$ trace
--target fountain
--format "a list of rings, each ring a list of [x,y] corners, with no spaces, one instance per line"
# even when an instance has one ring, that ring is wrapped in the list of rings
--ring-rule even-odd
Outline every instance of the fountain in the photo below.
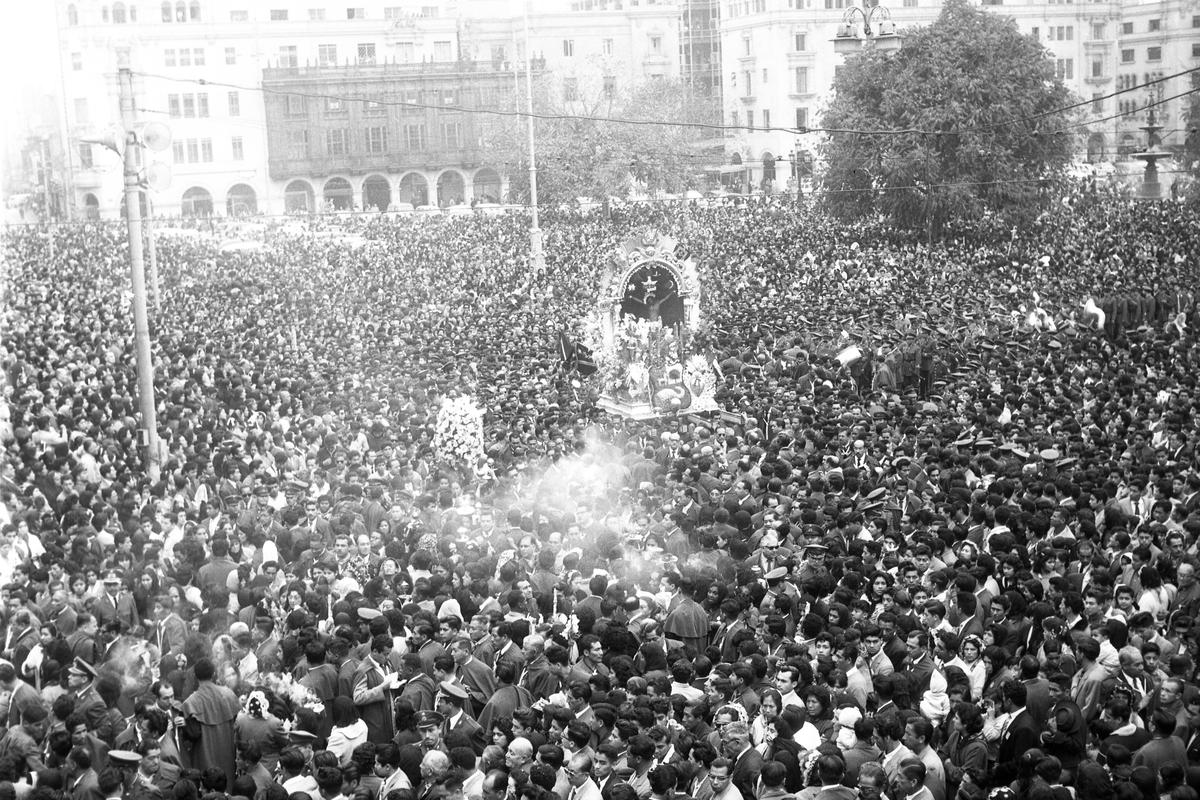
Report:
[[[1163,199],[1162,185],[1159,180],[1157,161],[1171,157],[1170,153],[1160,148],[1160,138],[1157,133],[1162,130],[1163,126],[1157,124],[1155,112],[1153,108],[1149,110],[1147,124],[1140,128],[1147,133],[1147,147],[1145,151],[1132,154],[1133,158],[1146,162],[1142,183],[1134,197],[1140,201],[1154,201]]]

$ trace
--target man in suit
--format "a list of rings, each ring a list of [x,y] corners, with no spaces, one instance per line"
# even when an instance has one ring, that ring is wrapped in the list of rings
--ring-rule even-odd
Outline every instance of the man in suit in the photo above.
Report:
[[[165,657],[169,655],[176,656],[182,653],[187,635],[187,625],[175,611],[173,599],[168,594],[154,598],[153,613],[156,621],[155,642],[159,649],[160,657]]]
[[[721,603],[722,622],[717,630],[712,643],[721,650],[721,661],[729,663],[737,661],[737,639],[736,634],[747,627],[741,617],[741,606],[736,600],[728,599]]]
[[[893,666],[896,670],[900,670],[908,654],[908,647],[904,638],[897,635],[898,619],[895,613],[890,611],[886,611],[879,615],[878,621],[883,641],[883,651],[892,662]]]
[[[106,794],[100,791],[98,784],[98,775],[93,766],[91,752],[85,747],[76,746],[71,749],[66,761],[67,785],[65,789],[69,794],[70,800],[106,800]]]
[[[906,728],[904,724],[896,713],[890,711],[878,715],[874,718],[876,743],[882,755],[881,763],[890,786],[897,781],[902,764],[908,760],[916,758],[915,754],[902,742]]]
[[[358,708],[360,717],[367,725],[369,741],[390,741],[394,734],[393,692],[399,684],[399,677],[389,669],[388,660],[392,647],[392,636],[384,634],[373,637],[370,654],[358,664],[353,677],[353,701]]]
[[[1088,638],[1080,642],[1077,647],[1077,653],[1081,662],[1079,670],[1075,675],[1071,686],[1073,699],[1082,712],[1085,724],[1098,714],[1102,685],[1108,677],[1108,671],[1099,663],[1100,645],[1093,639]]]
[[[104,592],[94,606],[98,627],[102,628],[108,623],[114,620],[120,621],[125,631],[131,630],[141,623],[132,595],[122,589],[123,574],[122,570],[109,570],[104,576]]]
[[[424,665],[420,656],[415,653],[408,653],[403,656],[400,672],[400,680],[398,685],[402,698],[406,699],[412,704],[414,711],[420,711],[433,710],[436,693],[436,685],[433,680],[424,670]]]
[[[731,775],[733,784],[742,794],[744,800],[752,800],[756,795],[759,773],[764,762],[762,755],[750,745],[750,734],[748,725],[740,721],[727,725],[722,733],[722,742],[726,755],[733,763]]]
[[[867,668],[872,679],[894,673],[894,665],[883,650],[883,641],[881,629],[874,625],[870,625],[865,630],[863,640],[867,656]]]
[[[919,696],[929,688],[931,676],[935,669],[932,656],[929,652],[929,633],[919,630],[914,630],[907,636],[908,653],[901,671],[907,672],[908,684],[915,697]]]
[[[30,652],[39,642],[38,630],[34,627],[34,620],[30,612],[25,609],[20,609],[13,615],[6,640],[6,645],[2,654],[4,658],[9,660],[19,671],[23,665]]]
[[[993,782],[998,785],[1010,783],[1016,776],[1018,757],[1026,751],[1040,746],[1042,729],[1026,708],[1027,694],[1025,685],[1011,680],[1002,688],[1003,711],[1013,715],[1009,725],[1001,737],[998,748],[998,757]]]
[[[419,624],[414,628],[411,640],[412,652],[417,653],[421,660],[426,674],[432,677],[434,672],[434,659],[444,652],[444,647],[435,638],[435,632],[432,626],[427,624]]]
[[[570,787],[566,800],[601,800],[602,796],[600,788],[592,778],[593,758],[584,751],[573,755],[564,768]]]
[[[439,685],[439,694],[436,702],[437,710],[445,719],[442,730],[444,740],[452,733],[462,734],[469,739],[477,757],[481,755],[488,742],[482,727],[464,710],[470,701],[470,695],[464,686],[448,681],[442,681]]]
[[[444,784],[444,780],[451,767],[450,759],[445,753],[439,750],[428,750],[424,755],[420,764],[420,773],[421,781],[415,789],[416,800],[441,800],[447,796],[448,792]]]
[[[497,675],[501,664],[513,665],[515,674],[519,678],[525,667],[525,655],[512,639],[514,633],[512,624],[508,622],[500,622],[495,627],[493,637],[495,644],[495,662]]]
[[[495,663],[495,647],[493,638],[490,633],[491,621],[486,614],[477,614],[470,620],[468,631],[471,641],[471,655],[478,661],[486,665],[489,670],[493,670]]]

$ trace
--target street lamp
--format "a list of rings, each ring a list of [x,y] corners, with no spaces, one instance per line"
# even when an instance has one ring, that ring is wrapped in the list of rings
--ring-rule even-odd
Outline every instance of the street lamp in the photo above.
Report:
[[[890,11],[885,6],[875,6],[865,10],[853,5],[845,11],[834,42],[835,53],[843,55],[853,54],[868,46],[887,52],[894,52],[900,49],[902,42],[891,19]]]

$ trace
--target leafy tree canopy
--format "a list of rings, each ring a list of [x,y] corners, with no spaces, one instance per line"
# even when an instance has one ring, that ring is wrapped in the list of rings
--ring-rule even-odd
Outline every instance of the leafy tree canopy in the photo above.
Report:
[[[535,119],[536,155],[539,202],[565,202],[583,196],[598,198],[627,195],[631,190],[679,192],[703,186],[702,174],[703,156],[696,143],[713,136],[712,131],[679,124],[657,124],[639,125],[605,121],[593,118],[655,121],[716,123],[715,105],[678,82],[653,80],[627,90],[607,92],[600,86],[578,88],[572,100],[564,99],[562,90],[549,75],[534,85],[534,113],[560,116],[554,119]],[[496,119],[485,132],[484,145],[507,167],[512,198],[523,201],[528,199],[526,118],[516,116]],[[525,110],[523,86],[520,110]]]
[[[925,227],[932,236],[952,219],[994,211],[1018,217],[1039,206],[1041,180],[1055,175],[1068,162],[1074,149],[1075,128],[1060,132],[1069,115],[1058,111],[1075,100],[1055,73],[1055,62],[1035,39],[1020,32],[1014,20],[970,6],[965,0],[948,0],[935,24],[905,32],[902,49],[891,55],[870,48],[847,59],[834,80],[834,97],[822,117],[823,128],[868,132],[830,133],[820,149],[825,166],[823,185],[832,210],[843,215],[884,214],[905,227]]]

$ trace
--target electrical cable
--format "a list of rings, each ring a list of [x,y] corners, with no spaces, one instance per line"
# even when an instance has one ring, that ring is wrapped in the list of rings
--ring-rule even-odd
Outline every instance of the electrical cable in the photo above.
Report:
[[[1115,97],[1200,71],[1199,66],[1147,81],[1139,85],[1117,90],[1109,94],[1059,108],[976,127],[936,131],[913,128],[875,130],[815,127],[807,127],[802,129],[771,126],[726,125],[721,123],[687,122],[578,115],[489,108],[474,108],[454,105],[389,100],[352,95],[336,95],[318,92],[306,92],[262,86],[251,86],[202,78],[188,78],[141,72],[135,75],[167,81],[310,99],[376,103],[381,106],[430,110],[456,111],[462,113],[547,120],[580,121],[643,126],[666,126],[727,132],[731,131],[778,132],[796,135],[807,133],[826,133],[868,135],[923,135],[942,136],[989,130],[1010,125],[1022,124]],[[1176,98],[1200,91],[1198,87],[1171,98]],[[1105,117],[1100,122],[1114,117]]]

